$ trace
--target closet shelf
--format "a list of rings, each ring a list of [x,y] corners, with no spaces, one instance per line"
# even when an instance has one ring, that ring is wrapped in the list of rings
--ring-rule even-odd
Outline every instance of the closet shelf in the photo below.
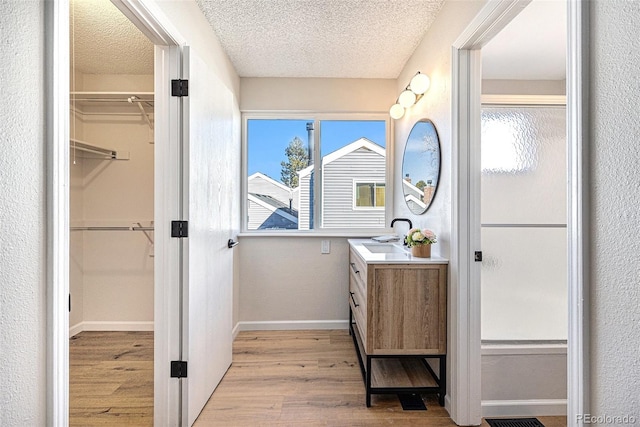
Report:
[[[100,107],[117,106],[129,108],[133,111],[138,111],[137,102],[142,103],[145,108],[153,108],[154,100],[154,92],[96,92],[72,91],[70,94],[70,102],[78,107],[84,107],[93,106]]]
[[[114,150],[109,149],[97,146],[81,140],[70,138],[70,149],[73,155],[74,149],[77,155],[77,152],[84,153],[78,157],[110,160],[128,160],[129,157],[128,152],[124,153],[120,153]]]
[[[153,129],[153,119],[148,115],[153,114],[154,108],[154,92],[84,92],[74,91],[70,93],[70,99],[71,109],[74,114],[85,115],[141,115],[152,131]]]

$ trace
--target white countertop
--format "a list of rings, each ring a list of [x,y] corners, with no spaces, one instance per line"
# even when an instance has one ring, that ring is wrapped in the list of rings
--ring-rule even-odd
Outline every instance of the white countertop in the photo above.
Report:
[[[448,259],[435,256],[428,258],[413,257],[409,248],[403,246],[402,242],[390,243],[382,243],[376,242],[370,239],[348,239],[349,245],[363,258],[366,263],[379,264],[448,264]]]

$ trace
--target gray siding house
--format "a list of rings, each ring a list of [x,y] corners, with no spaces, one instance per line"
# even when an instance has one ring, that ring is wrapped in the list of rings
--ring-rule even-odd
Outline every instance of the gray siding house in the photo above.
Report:
[[[386,156],[384,148],[365,138],[361,138],[323,157],[321,168],[321,211],[323,228],[385,227],[385,202]],[[300,204],[298,217],[300,230],[310,229],[310,203],[314,176],[313,165],[299,171]]]
[[[248,230],[269,229],[298,229],[298,215],[297,210],[299,189],[292,189],[259,172],[251,175],[248,179]]]

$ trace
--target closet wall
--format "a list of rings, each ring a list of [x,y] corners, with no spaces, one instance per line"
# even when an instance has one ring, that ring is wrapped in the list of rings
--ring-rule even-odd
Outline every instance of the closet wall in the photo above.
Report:
[[[154,162],[153,133],[137,106],[126,102],[90,103],[75,101],[75,108],[85,114],[76,114],[71,126],[71,136],[99,147],[114,149],[123,160],[107,160],[75,150],[73,141],[70,148],[71,166],[70,210],[72,230],[76,227],[130,227],[138,223],[146,227],[153,226]],[[154,267],[153,246],[142,231],[76,231],[71,231],[70,244],[70,289],[72,300],[70,319],[70,336],[85,330],[153,330],[153,307]],[[76,98],[81,99],[84,92],[122,92],[121,101],[139,92],[153,92],[153,75],[101,75],[76,72],[74,77]],[[152,113],[152,109],[145,105],[146,112]],[[148,232],[149,237],[153,240],[153,232]]]

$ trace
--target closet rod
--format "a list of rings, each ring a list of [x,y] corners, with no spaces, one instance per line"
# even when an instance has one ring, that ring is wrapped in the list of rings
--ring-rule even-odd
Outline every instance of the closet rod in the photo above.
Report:
[[[140,116],[140,112],[87,112],[77,109],[72,109],[74,108],[70,109],[71,112],[79,115],[88,116]]]
[[[154,227],[146,227],[134,226],[130,227],[122,226],[89,226],[87,227],[70,227],[70,231],[154,231]]]
[[[93,146],[73,138],[70,138],[71,148],[72,150],[76,150],[105,156],[106,158],[113,159],[117,159],[117,154],[115,151],[98,147]]]

